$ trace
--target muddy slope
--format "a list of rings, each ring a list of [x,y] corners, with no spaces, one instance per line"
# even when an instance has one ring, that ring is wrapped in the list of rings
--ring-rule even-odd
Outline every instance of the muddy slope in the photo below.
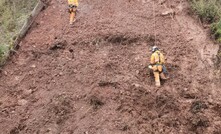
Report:
[[[89,0],[81,1],[77,21],[73,26],[68,26],[68,15],[66,11],[66,3],[60,0],[54,0],[49,5],[40,15],[26,37],[22,42],[19,50],[2,70],[0,76],[0,133],[21,134],[93,134],[124,134],[179,133],[183,134],[200,133],[221,133],[220,91],[219,81],[214,79],[213,60],[218,48],[207,36],[207,31],[194,19],[188,15],[188,3],[184,0],[179,0],[160,2],[155,2],[155,14],[153,10],[153,0],[146,1],[132,0],[121,0],[111,1]],[[146,68],[150,56],[149,49],[156,42],[167,57],[167,64],[171,79],[164,82],[162,88],[156,88],[152,77]],[[171,9],[175,11],[175,15],[161,15]],[[154,33],[157,37],[154,42]]]

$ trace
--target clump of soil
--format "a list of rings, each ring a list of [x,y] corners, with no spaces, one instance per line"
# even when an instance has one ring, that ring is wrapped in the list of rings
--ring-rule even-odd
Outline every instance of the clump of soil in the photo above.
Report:
[[[205,129],[209,126],[209,121],[207,117],[200,115],[192,115],[194,116],[190,117],[189,122],[190,126],[190,130],[198,133],[202,133],[204,130]]]
[[[206,104],[204,103],[206,102],[200,101],[194,101],[191,106],[191,107],[190,111],[195,114],[203,110],[204,109],[208,108]]]
[[[99,98],[95,96],[91,96],[90,99],[90,105],[92,105],[93,109],[97,109],[104,105],[104,102],[100,101],[102,100],[100,99]]]
[[[66,45],[67,47],[67,42],[65,40],[61,40],[60,42],[60,40],[56,40],[52,45],[50,48],[50,50],[64,49],[65,49]]]
[[[57,95],[52,98],[50,103],[49,104],[48,109],[48,113],[54,121],[55,119],[57,124],[61,124],[65,122],[65,120],[67,120],[70,115],[71,112],[73,112],[72,100],[73,102],[72,98],[67,95],[63,94],[59,95]]]

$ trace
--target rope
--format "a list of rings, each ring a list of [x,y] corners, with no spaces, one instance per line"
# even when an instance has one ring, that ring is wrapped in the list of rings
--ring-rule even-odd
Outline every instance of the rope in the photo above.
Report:
[[[153,0],[153,10],[154,24],[154,44],[156,47],[156,19],[155,6],[155,1]]]

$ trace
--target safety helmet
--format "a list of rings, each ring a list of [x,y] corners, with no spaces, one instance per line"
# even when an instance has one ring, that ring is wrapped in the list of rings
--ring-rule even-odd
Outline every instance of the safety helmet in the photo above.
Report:
[[[156,46],[153,46],[151,50],[151,52],[155,53],[154,52],[160,49]]]

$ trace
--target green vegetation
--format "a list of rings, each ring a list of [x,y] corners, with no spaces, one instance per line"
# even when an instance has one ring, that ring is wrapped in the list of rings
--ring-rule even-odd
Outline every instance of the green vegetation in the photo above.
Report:
[[[221,2],[217,0],[192,0],[192,5],[191,3],[192,8],[196,11],[197,15],[199,16],[201,20],[212,23],[213,22],[220,18],[221,16],[221,12],[220,8],[221,6],[220,4]]]
[[[212,29],[212,33],[213,31],[215,38],[219,41],[217,42],[221,42],[221,18],[217,23],[213,23],[211,27]]]
[[[217,41],[220,42],[221,42],[221,0],[191,0],[191,5],[193,9],[199,17],[203,22],[210,23],[211,25],[211,29],[212,33]]]
[[[221,43],[221,0],[190,0],[191,2],[191,6],[193,10],[194,10],[201,20],[202,21],[205,23],[209,23],[211,26],[211,31],[212,35],[216,40],[217,42]],[[217,65],[220,66],[221,64],[221,46],[220,44],[220,48],[217,55],[217,60],[218,58]]]
[[[13,41],[24,23],[26,19],[30,13],[30,11],[32,11],[38,0],[0,0],[0,34],[1,32],[0,41],[0,66],[4,61],[10,50],[10,48],[14,48],[11,46],[13,45]]]
[[[3,64],[3,61],[4,63],[6,56],[7,58],[8,52],[9,51],[7,46],[5,45],[0,45],[0,65]]]

